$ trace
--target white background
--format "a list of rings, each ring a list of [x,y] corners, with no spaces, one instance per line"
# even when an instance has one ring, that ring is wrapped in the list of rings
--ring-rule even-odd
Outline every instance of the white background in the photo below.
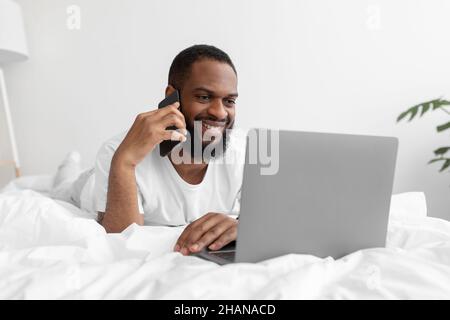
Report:
[[[104,140],[130,126],[136,114],[154,108],[164,95],[168,70],[173,57],[181,50],[193,44],[204,43],[216,45],[230,54],[238,70],[240,95],[237,108],[238,127],[265,127],[317,131],[390,135],[400,137],[400,146],[394,188],[394,192],[425,191],[430,215],[450,219],[450,173],[437,173],[438,166],[426,165],[436,147],[448,145],[450,132],[437,134],[434,128],[450,119],[444,112],[435,112],[409,124],[395,122],[397,115],[411,105],[442,96],[450,100],[450,1],[438,0],[364,1],[360,0],[268,1],[227,1],[63,0],[18,0],[24,12],[30,55],[28,62],[6,66],[5,72],[22,165],[23,174],[52,173],[68,151],[77,150],[83,155],[83,166],[88,167],[93,163],[97,149]],[[69,5],[78,5],[81,10],[81,30],[69,30],[66,24],[68,16],[66,10]],[[0,112],[0,158],[8,158],[3,116]],[[6,182],[10,175],[3,167],[0,176],[0,185]]]

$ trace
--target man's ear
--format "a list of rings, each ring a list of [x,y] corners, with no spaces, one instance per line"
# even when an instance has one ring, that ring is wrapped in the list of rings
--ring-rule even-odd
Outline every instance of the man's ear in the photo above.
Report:
[[[165,95],[166,97],[170,95],[171,94],[177,90],[173,87],[173,86],[169,84],[169,86],[168,84],[165,90]]]

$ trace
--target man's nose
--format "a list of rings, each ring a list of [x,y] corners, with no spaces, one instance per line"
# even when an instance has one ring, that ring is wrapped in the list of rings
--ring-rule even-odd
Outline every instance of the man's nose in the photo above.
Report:
[[[216,99],[211,103],[209,108],[208,109],[208,113],[216,118],[216,119],[221,120],[226,119],[228,115],[228,114],[223,103],[221,99]]]

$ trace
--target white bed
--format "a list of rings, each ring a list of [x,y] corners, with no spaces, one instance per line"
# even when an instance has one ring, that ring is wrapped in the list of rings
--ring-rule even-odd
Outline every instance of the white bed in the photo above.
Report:
[[[51,180],[51,176],[24,177],[8,185],[0,194],[0,298],[5,299],[369,299],[450,298],[450,222],[426,216],[426,201],[423,193],[406,193],[394,195],[392,199],[387,242],[387,247],[358,251],[339,260],[321,259],[306,255],[289,255],[255,264],[233,264],[222,267],[194,257],[185,257],[170,250],[183,228],[156,227],[132,225],[120,235],[106,234],[103,228],[94,221],[94,216],[62,201],[55,201],[45,195]]]

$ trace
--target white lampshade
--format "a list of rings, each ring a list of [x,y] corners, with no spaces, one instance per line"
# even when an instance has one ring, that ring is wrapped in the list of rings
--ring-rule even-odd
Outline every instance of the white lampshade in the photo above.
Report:
[[[22,61],[28,58],[28,52],[21,9],[17,3],[11,0],[0,0],[0,64],[12,62]]]

